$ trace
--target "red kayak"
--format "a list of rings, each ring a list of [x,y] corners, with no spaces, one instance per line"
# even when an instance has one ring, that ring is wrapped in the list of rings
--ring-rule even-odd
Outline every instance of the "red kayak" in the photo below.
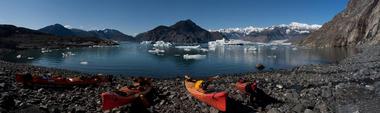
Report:
[[[34,76],[26,74],[16,74],[16,82],[25,85],[39,85],[58,86],[66,86],[85,85],[101,85],[109,82],[110,79],[104,76],[100,76],[82,77],[48,77]]]
[[[102,109],[104,110],[108,110],[124,105],[130,104],[136,102],[142,102],[142,103],[145,107],[149,107],[150,105],[146,98],[148,94],[152,89],[151,82],[150,80],[147,80],[148,84],[144,85],[145,86],[130,87],[126,86],[119,89],[118,91],[114,92],[105,92],[101,94],[102,102]]]
[[[185,86],[188,91],[192,96],[201,101],[223,112],[227,111],[226,110],[226,99],[228,95],[228,93],[224,92],[225,91],[219,92],[205,93],[205,92],[197,90],[194,86],[195,83],[187,80],[185,80]]]
[[[251,83],[252,82],[247,82],[240,80],[236,83],[235,87],[236,89],[242,92],[247,94],[251,94],[252,92],[256,90],[257,86],[257,82],[255,81]]]

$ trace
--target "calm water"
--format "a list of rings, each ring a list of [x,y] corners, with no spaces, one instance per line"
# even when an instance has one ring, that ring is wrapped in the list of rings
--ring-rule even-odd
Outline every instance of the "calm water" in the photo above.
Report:
[[[308,64],[320,64],[333,63],[355,53],[355,50],[351,49],[302,49],[298,48],[297,50],[289,46],[274,46],[278,48],[274,50],[273,46],[255,46],[260,51],[248,51],[245,49],[253,46],[230,46],[218,47],[213,51],[204,51],[196,50],[186,51],[182,49],[174,48],[165,48],[165,53],[158,55],[147,52],[153,47],[134,43],[123,43],[118,47],[89,48],[53,50],[51,53],[41,53],[41,50],[31,50],[20,53],[14,53],[7,55],[6,60],[14,62],[23,62],[30,63],[34,65],[67,69],[84,72],[94,73],[117,74],[139,76],[165,76],[163,77],[177,76],[187,74],[194,76],[207,76],[219,74],[226,74],[252,72],[256,71],[255,66],[256,64],[261,63],[265,65],[267,70],[274,69],[288,69],[296,66]],[[182,56],[185,54],[194,54],[207,55],[203,58],[187,60]],[[71,52],[76,55],[65,57],[61,56],[63,52]],[[15,58],[19,54],[23,56],[19,59]],[[32,57],[35,59],[29,59],[26,57]]]

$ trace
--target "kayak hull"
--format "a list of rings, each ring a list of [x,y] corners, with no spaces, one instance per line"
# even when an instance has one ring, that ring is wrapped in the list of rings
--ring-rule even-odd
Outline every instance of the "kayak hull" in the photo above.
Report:
[[[247,88],[248,83],[237,82],[235,85],[235,88],[241,92],[248,94],[246,91],[246,86]]]
[[[137,99],[138,97],[138,95],[133,95],[125,97],[126,96],[121,96],[113,92],[106,92],[101,94],[102,102],[102,109],[104,110],[108,110],[114,108],[131,103]]]
[[[235,88],[239,91],[244,93],[248,95],[250,95],[255,92],[256,92],[257,86],[257,82],[255,81],[251,83],[249,82],[238,82],[235,84]]]
[[[203,93],[194,88],[194,82],[192,82],[185,80],[185,84],[186,88],[191,95],[197,99],[219,110],[225,112],[226,110],[226,99],[228,95],[228,93],[223,91],[222,92],[208,93]]]
[[[153,88],[150,86],[148,86],[144,88],[146,90],[142,91],[131,89],[127,88],[129,87],[124,87],[118,90],[120,92],[128,94],[129,92],[129,95],[127,96],[123,96],[118,94],[114,92],[105,92],[101,94],[102,102],[102,109],[104,110],[108,110],[121,106],[133,103],[140,99],[142,99],[146,97],[151,90]],[[147,107],[148,107],[147,103],[142,103]]]

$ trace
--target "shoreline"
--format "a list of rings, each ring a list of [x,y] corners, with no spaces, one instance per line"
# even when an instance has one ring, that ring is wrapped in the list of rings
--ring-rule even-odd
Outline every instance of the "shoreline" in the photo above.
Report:
[[[380,47],[371,47],[363,50],[362,52],[344,59],[337,64],[304,65],[288,70],[287,70],[247,73],[241,74],[222,75],[220,79],[214,83],[216,88],[227,91],[230,97],[240,105],[242,112],[268,112],[272,113],[283,112],[354,112],[358,111],[363,112],[372,112],[379,111],[380,97]],[[99,87],[90,86],[88,87],[76,87],[69,89],[39,88],[21,88],[16,86],[14,74],[15,70],[26,71],[39,71],[42,73],[46,71],[63,75],[74,75],[87,76],[91,74],[61,69],[49,68],[24,64],[20,64],[12,63],[0,60],[0,72],[5,73],[0,75],[0,88],[2,92],[0,103],[0,111],[20,112],[25,111],[46,111],[51,112],[56,111],[65,112],[69,112],[73,111],[78,112],[102,112],[100,108],[100,93],[117,89],[129,83],[131,76],[115,76],[115,85],[111,85]],[[194,112],[198,113],[216,112],[215,109],[195,100],[187,92],[183,84],[183,78],[172,77],[170,78],[154,78],[154,87],[156,95],[154,98],[154,105],[147,110],[161,113],[166,112],[176,112],[181,113]],[[234,89],[233,84],[240,78],[244,78],[250,80],[259,80],[258,88],[262,89],[266,95],[278,101],[278,103],[270,103],[259,106],[253,106],[248,104],[249,98]],[[4,100],[11,97],[14,104],[13,106],[4,104]],[[114,111],[128,111],[130,107],[128,105]]]

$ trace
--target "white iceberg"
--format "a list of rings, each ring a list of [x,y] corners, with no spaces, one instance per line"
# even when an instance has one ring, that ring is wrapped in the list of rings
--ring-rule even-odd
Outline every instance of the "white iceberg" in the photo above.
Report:
[[[206,52],[210,50],[203,48],[199,49],[204,52]]]
[[[41,48],[41,53],[45,53],[52,52],[52,50],[45,48]]]
[[[70,52],[67,52],[61,53],[63,57],[67,57],[77,55],[73,53],[69,51]]]
[[[151,44],[153,42],[151,41],[142,41],[140,44],[144,45]]]
[[[276,50],[277,48],[277,46],[273,46],[272,45],[271,50]]]
[[[271,45],[291,45],[291,43],[286,42],[289,40],[286,39],[284,40],[275,40],[268,43]]]
[[[20,55],[17,55],[16,58],[19,59],[23,56]]]
[[[52,52],[52,50],[41,50],[41,53],[47,53]]]
[[[156,43],[152,45],[155,47],[171,47],[172,45],[170,42],[158,41],[156,42],[154,42]]]
[[[268,58],[277,58],[277,56],[275,55],[271,56],[268,56]]]
[[[162,50],[160,49],[155,48],[152,50],[148,50],[149,53],[160,54],[160,53],[164,53],[165,51],[166,50]]]
[[[28,60],[30,60],[34,59],[34,57],[27,57]]]
[[[180,49],[199,49],[202,47],[199,45],[195,45],[197,46],[175,46],[175,48]]]
[[[244,51],[255,51],[259,50],[255,47],[247,47],[249,48],[244,48]]]
[[[209,49],[210,48],[215,48],[217,46],[224,46],[226,44],[227,40],[225,40],[224,38],[220,40],[212,41],[208,42]]]
[[[188,52],[192,50],[188,48],[187,48],[186,48],[183,50]]]
[[[89,63],[86,61],[81,61],[80,64],[83,65],[87,65]]]
[[[193,59],[194,60],[198,60],[207,58],[206,57],[206,55],[202,55],[198,54],[192,55],[186,54],[182,56],[184,57],[183,58],[187,60]]]
[[[228,41],[226,41],[225,45],[240,45],[253,44],[253,42],[241,40],[231,39]]]

